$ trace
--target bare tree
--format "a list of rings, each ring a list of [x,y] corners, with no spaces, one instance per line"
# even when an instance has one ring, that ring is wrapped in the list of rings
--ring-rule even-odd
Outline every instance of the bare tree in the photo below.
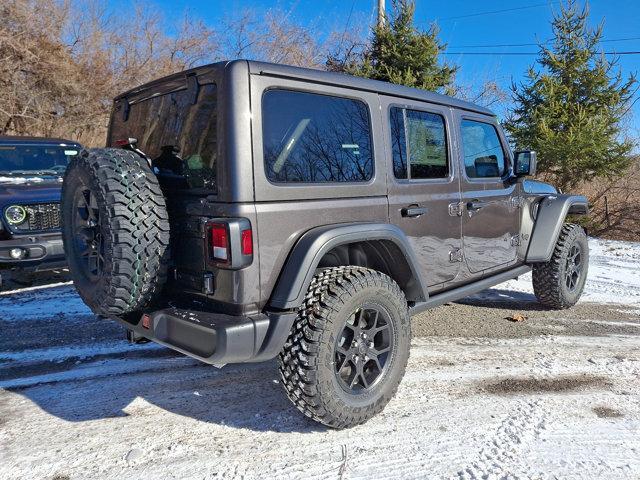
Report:
[[[501,87],[496,79],[486,79],[486,80],[471,84],[459,84],[455,87],[454,96],[461,99],[489,108],[499,109],[505,106],[509,100],[509,93]]]
[[[0,134],[27,133],[53,135],[63,130],[59,124],[60,119],[66,116],[77,114],[75,98],[81,91],[73,58],[59,41],[69,7],[68,3],[60,3],[53,0],[7,0],[0,5]]]
[[[132,15],[116,17],[108,14],[106,1],[88,0],[73,3],[69,0],[7,0],[0,7],[0,134],[15,134],[71,137],[89,145],[100,145],[104,140],[112,97],[118,93],[155,78],[213,60],[219,51],[214,32],[199,21],[187,15],[172,29],[176,32],[169,36],[163,18],[152,10],[136,6]]]
[[[167,27],[162,16],[153,10],[137,5],[131,14],[125,17],[116,17],[107,13],[106,4],[100,1],[82,1],[82,8],[76,8],[65,36],[69,39],[70,51],[85,81],[86,89],[86,121],[76,133],[79,139],[89,144],[101,143],[104,138],[113,96],[155,78],[173,73],[215,60],[218,49],[215,32],[209,28],[201,21],[186,15],[172,27],[175,32],[172,36],[166,33]]]
[[[238,16],[226,18],[222,23],[220,54],[228,58],[242,58],[314,68],[323,68],[331,39],[331,34],[324,41],[318,34],[318,29],[297,23],[292,16],[292,12],[279,9],[272,9],[262,15],[253,10],[244,10]]]
[[[200,20],[186,13],[177,23],[168,22],[157,10],[138,4],[126,16],[110,13],[108,0],[5,0],[0,7],[0,134],[58,135],[72,138],[90,146],[103,144],[112,100],[115,95],[158,77],[226,58],[248,58],[322,69],[333,35],[319,38],[316,27],[298,24],[289,12],[277,9],[261,14],[254,11],[244,11],[239,15],[225,19],[213,29]]]

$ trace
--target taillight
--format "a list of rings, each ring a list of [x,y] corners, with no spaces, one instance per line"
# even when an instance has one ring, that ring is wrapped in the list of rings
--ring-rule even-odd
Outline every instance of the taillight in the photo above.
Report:
[[[138,143],[136,138],[127,138],[125,139],[116,139],[114,143],[115,143],[116,146],[121,147],[125,147],[134,146]]]
[[[212,219],[205,224],[206,230],[206,235],[208,263],[220,268],[231,269],[239,269],[249,266],[252,262],[254,249],[251,224],[249,220],[245,218],[226,218],[224,219]]]
[[[228,230],[226,224],[218,223],[211,223],[209,226],[212,258],[217,261],[224,263],[229,263],[231,259],[230,251]]]
[[[253,255],[253,250],[252,229],[246,229],[241,232],[241,250],[243,255]]]

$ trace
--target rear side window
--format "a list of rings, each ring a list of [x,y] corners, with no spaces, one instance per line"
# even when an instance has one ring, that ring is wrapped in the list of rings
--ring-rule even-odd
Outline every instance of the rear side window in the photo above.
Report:
[[[268,179],[274,182],[309,183],[344,182],[362,182],[370,180],[373,175],[373,159],[370,118],[366,104],[358,100],[325,95],[285,90],[271,90],[264,93],[262,105],[263,144],[265,168]]]
[[[390,116],[394,176],[399,179],[441,179],[449,176],[449,165],[447,151],[445,124],[444,118],[440,115],[428,112],[391,107]]]
[[[506,162],[504,152],[497,132],[495,126],[487,123],[464,119],[461,123],[461,131],[465,170],[468,178],[493,178],[502,177],[506,171]]]

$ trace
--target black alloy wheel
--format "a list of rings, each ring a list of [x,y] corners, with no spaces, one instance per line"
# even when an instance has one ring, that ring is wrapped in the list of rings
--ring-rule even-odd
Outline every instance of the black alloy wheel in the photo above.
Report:
[[[100,219],[100,212],[96,197],[94,193],[88,188],[83,189],[78,189],[75,196],[73,206],[74,215],[73,220],[73,230],[75,235],[76,247],[81,259],[80,265],[83,267],[84,273],[92,282],[96,282],[100,277],[104,270],[104,239]]]
[[[336,340],[335,355],[335,373],[341,387],[348,393],[359,394],[374,387],[383,374],[389,362],[393,340],[393,327],[388,314],[380,306],[369,304],[354,311],[349,317],[340,335]]]
[[[583,268],[582,261],[582,250],[580,244],[575,243],[571,247],[566,261],[565,270],[565,281],[567,288],[571,291],[575,291],[581,277]]]

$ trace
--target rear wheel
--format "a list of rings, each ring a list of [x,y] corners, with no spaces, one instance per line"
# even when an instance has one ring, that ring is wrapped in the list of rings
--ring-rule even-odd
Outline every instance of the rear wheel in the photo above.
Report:
[[[169,238],[169,221],[164,198],[157,179],[145,160],[132,152],[120,149],[94,149],[84,151],[72,160],[65,174],[62,196],[63,241],[71,275],[77,290],[84,301],[95,313],[107,316],[121,316],[142,310],[156,301],[166,280]]]
[[[314,277],[291,333],[280,355],[280,371],[283,384],[291,401],[308,417],[334,428],[344,428],[363,423],[381,411],[394,395],[404,374],[408,358],[410,345],[410,321],[405,297],[396,283],[386,275],[369,269],[349,266],[326,269]]]
[[[552,257],[548,262],[533,265],[533,282],[534,292],[539,302],[548,307],[555,309],[566,309],[576,304],[583,291],[587,276],[589,259],[589,251],[587,237],[583,228],[574,224],[564,224],[554,249]]]

